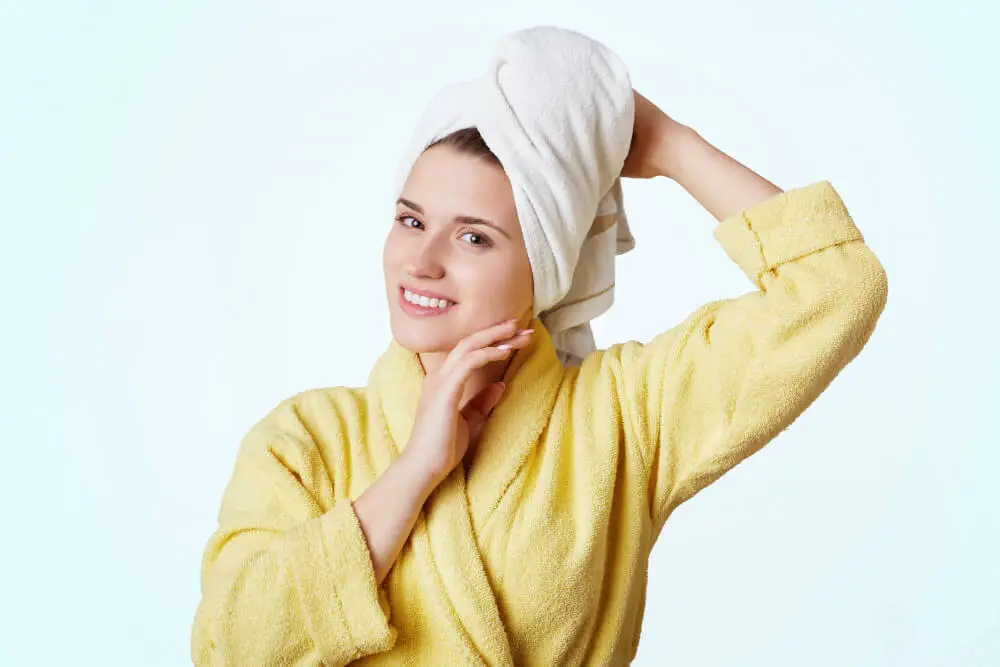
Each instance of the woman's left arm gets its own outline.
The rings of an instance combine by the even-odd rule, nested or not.
[[[720,222],[740,210],[779,194],[782,189],[704,140],[693,128],[675,120],[633,88],[635,103],[634,137],[622,173],[624,177],[646,179],[661,176],[674,180]]]
[[[720,222],[737,212],[781,193],[782,189],[709,143],[691,127],[671,121],[664,124],[665,139],[659,144],[657,153],[653,156],[658,174],[677,182],[700,204]]]
[[[710,302],[697,309],[681,323],[644,344],[633,340],[598,351],[588,367],[613,385],[628,445],[638,451],[647,474],[649,511],[656,535],[673,509],[770,441],[799,416],[861,350],[871,336],[887,300],[887,277],[880,262],[866,244],[834,187],[826,180],[784,192],[688,133],[687,144],[674,144],[675,153],[658,152],[664,175],[675,179],[721,221],[713,233],[730,258],[736,262],[757,288],[741,296]]]

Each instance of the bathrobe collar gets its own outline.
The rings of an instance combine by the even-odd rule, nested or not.
[[[535,332],[529,345],[515,352],[503,378],[507,389],[467,455],[468,473],[461,462],[431,495],[422,510],[426,523],[418,521],[411,535],[417,549],[428,549],[443,584],[470,642],[489,664],[511,664],[510,646],[482,560],[477,537],[538,442],[552,412],[558,390],[565,373],[548,332],[536,316],[529,325]],[[368,387],[386,423],[391,457],[395,458],[407,445],[425,375],[418,356],[393,339],[370,373]]]

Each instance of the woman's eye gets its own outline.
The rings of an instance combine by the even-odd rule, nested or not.
[[[471,243],[471,245],[478,246],[489,247],[490,243],[488,238],[476,232],[466,232],[461,236],[472,236],[478,238],[482,240],[481,242],[477,242]]]
[[[407,219],[413,220],[419,223],[420,222],[411,216],[407,215],[401,215],[396,217],[396,220],[405,227],[412,228],[403,221]]]
[[[480,240],[471,242],[468,244],[477,247],[489,247],[493,244],[488,237],[477,232],[469,231],[462,234],[462,238],[470,236]],[[409,229],[416,229],[417,227],[407,224],[406,220],[411,220],[418,224],[422,225],[422,222],[409,215],[403,214],[393,218],[400,224]]]

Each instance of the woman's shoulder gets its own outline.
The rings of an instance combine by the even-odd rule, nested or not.
[[[339,409],[366,402],[366,388],[344,385],[325,386],[302,390],[285,398],[279,402],[275,409],[318,410],[322,412],[331,409]]]
[[[352,472],[353,451],[357,446],[357,414],[364,415],[365,392],[363,388],[342,386],[309,389],[297,392],[278,401],[252,424],[242,438],[236,460],[236,470],[250,471],[251,479],[261,480],[266,479],[283,484],[293,480],[295,486],[304,486],[326,510],[334,500],[334,479],[348,491]]]
[[[367,412],[366,407],[367,395],[364,387],[339,385],[313,388],[299,391],[280,400],[253,424],[247,434],[247,440],[259,442],[288,441],[304,446],[326,446],[339,434],[350,430],[354,423]]]
[[[341,470],[355,458],[353,454],[365,439],[363,435],[367,430],[362,423],[368,413],[366,406],[367,397],[365,387],[331,386],[299,391],[280,400],[251,426],[241,442],[239,458],[251,464],[273,466],[276,461],[284,468],[294,471],[296,476],[310,488],[326,479],[330,479],[335,470]]]

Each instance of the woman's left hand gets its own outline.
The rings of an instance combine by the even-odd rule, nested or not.
[[[669,148],[673,135],[687,127],[670,117],[648,99],[633,89],[635,101],[635,115],[633,135],[629,150],[620,176],[629,178],[646,179],[662,176],[670,177],[670,167]]]

